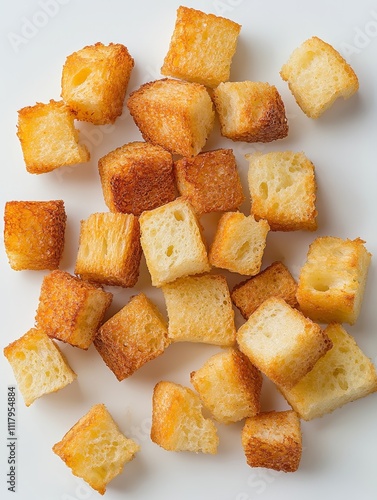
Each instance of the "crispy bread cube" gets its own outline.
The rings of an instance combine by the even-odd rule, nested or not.
[[[252,467],[262,467],[285,472],[294,472],[298,469],[302,453],[302,439],[299,419],[295,412],[291,410],[276,412],[274,411],[261,413],[253,417],[247,418],[242,431],[242,444],[248,465]]]
[[[280,74],[283,80],[287,81],[290,89],[297,103],[307,116],[311,118],[317,118],[340,97],[347,99],[353,95],[359,88],[358,78],[352,68],[336,50],[329,44],[317,37],[312,37],[304,42],[300,47],[296,48],[282,68]]]
[[[63,252],[65,239],[66,215],[63,200],[52,200],[50,201],[14,201],[6,202],[4,214],[4,244],[11,268],[15,270],[52,270],[58,268]]]
[[[83,479],[94,489],[103,495],[109,482],[122,472],[125,464],[131,461],[140,449],[140,445],[123,435],[104,404],[96,404],[65,434],[61,441],[55,444],[52,448],[55,454],[59,456],[72,471],[74,475]]]
[[[177,279],[172,283],[161,286],[165,298],[169,320],[168,329],[169,338],[173,341],[184,341],[208,343],[223,346],[234,346],[236,332],[234,320],[234,315],[228,287],[225,277],[218,275],[206,275],[199,276],[189,276]]]
[[[112,123],[122,114],[124,100],[131,72],[135,62],[124,45],[110,43],[107,47],[100,42],[86,47],[68,56],[63,67],[61,83],[62,90],[61,95],[66,104],[76,113],[77,119],[93,123],[97,125]]]
[[[341,325],[333,323],[324,330],[333,343],[332,349],[319,359],[311,371],[305,376],[291,389],[281,389],[284,396],[301,418],[308,420],[319,417],[331,412],[345,404],[366,396],[373,392],[377,391],[377,375],[375,366],[357,345],[353,337],[347,333]]]
[[[188,201],[178,197],[176,200],[150,211],[144,211],[140,217],[141,241],[148,269],[151,275],[153,286],[159,287],[180,277],[195,274],[199,274],[210,270],[207,253],[198,220],[192,207]]]
[[[155,386],[153,394],[153,403],[151,437],[152,441],[168,451],[185,451],[200,452],[212,454],[216,454],[219,441],[216,428],[213,422],[209,419],[204,418],[202,414],[202,405],[199,396],[190,389],[171,382],[162,381]]]
[[[364,241],[359,238],[352,240],[333,237],[317,237],[310,246],[306,261],[301,270],[298,283],[297,298],[302,312],[315,321],[326,323],[336,322],[354,324],[359,316],[364,292],[371,255],[365,248]]]
[[[286,137],[288,133],[288,125],[283,101],[275,86],[262,82],[242,81],[244,82],[228,82],[222,83],[214,90],[213,97],[220,124],[221,134],[234,141],[257,142],[269,142]]]
[[[104,315],[112,300],[112,294],[94,285],[84,281],[64,271],[56,270],[44,277],[42,284],[36,316],[36,322],[38,327],[51,337],[86,350],[91,344],[98,329],[102,322]]]
[[[170,153],[159,146],[143,142],[133,142],[124,145],[112,151],[100,159],[98,165],[105,202],[111,212],[131,213],[138,216],[144,211],[153,209],[174,200],[176,196],[172,157]]]
[[[199,369],[191,374],[191,382],[198,393],[205,406],[209,409],[217,421],[226,424],[239,421],[247,417],[256,415],[260,410],[260,399],[262,383],[262,376],[260,372],[249,360],[245,355],[236,349],[232,348],[214,355]]]
[[[38,103],[33,106],[26,107],[18,111],[18,128],[17,133],[22,149],[27,171],[34,174],[40,174],[48,172],[65,165],[72,165],[89,161],[90,155],[85,145],[78,144],[79,132],[74,126],[75,113],[61,101],[50,100],[49,104]]]
[[[256,222],[252,215],[246,217],[243,213],[237,212],[227,212],[220,218],[212,245],[209,254],[209,260],[212,265],[221,268],[244,275],[255,275],[260,271],[267,235],[269,231],[269,225],[267,221],[263,220]]]
[[[107,365],[113,372],[119,381],[127,378],[147,362],[162,354],[169,343],[167,326],[162,316],[155,305],[142,293],[131,298],[125,306],[101,326],[94,340],[95,347]]]
[[[166,76],[170,76],[193,82],[197,82],[210,87],[215,87],[220,83],[229,79],[232,58],[236,50],[237,39],[242,26],[232,21],[212,14],[207,14],[192,8],[181,6],[177,9],[177,16],[174,31],[170,43],[169,49],[160,72]]]
[[[237,340],[240,350],[249,357],[252,363],[256,366],[277,385],[290,388],[311,370],[320,357],[324,355],[332,346],[331,340],[321,328],[297,310],[288,305],[284,300],[276,297],[271,297],[262,303],[258,308],[240,328],[237,333]]]
[[[233,302],[240,311],[244,318],[248,319],[253,312],[268,298],[273,296],[282,298],[292,307],[297,307],[298,303],[296,298],[297,286],[296,282],[287,268],[283,263],[278,261],[273,263],[257,275],[235,286],[230,294]]]
[[[4,354],[12,368],[20,391],[23,397],[26,406],[30,406],[36,399],[46,394],[58,391],[76,379],[76,375],[69,366],[65,358],[56,344],[43,331],[33,328],[24,335],[4,348]]]
[[[137,90],[131,93],[127,103],[130,112],[136,124],[145,140],[161,146],[174,154],[179,154],[185,156],[193,156],[199,153],[206,143],[207,138],[213,127],[215,115],[211,99],[205,87],[199,84],[170,79],[162,79],[144,84]]]
[[[248,181],[251,198],[252,212],[257,220],[266,218],[272,231],[278,230],[282,231],[305,230],[313,231],[317,229],[317,223],[316,219],[317,213],[315,204],[316,200],[316,189],[317,189],[313,164],[304,154],[290,151],[282,152],[256,153],[245,155],[249,162]]]
[[[176,161],[174,165],[175,175],[178,189],[181,195],[188,199],[198,215],[215,211],[229,211],[236,210],[242,203],[245,199],[236,163],[235,157],[231,149],[220,149],[201,153],[194,157],[188,158],[186,157]]]
[[[85,220],[81,221],[79,248],[75,268],[75,273],[85,280],[101,284],[125,287],[133,287],[138,279],[141,256],[140,229],[137,217],[132,214],[114,213],[93,213]]]

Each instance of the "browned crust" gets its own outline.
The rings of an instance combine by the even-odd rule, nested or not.
[[[236,374],[241,386],[248,396],[250,400],[250,404],[256,414],[260,412],[261,406],[261,394],[263,379],[261,372],[257,367],[253,365],[247,356],[237,349],[233,349],[232,354],[233,362],[236,369]]]

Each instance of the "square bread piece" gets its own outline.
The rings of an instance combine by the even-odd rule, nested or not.
[[[172,201],[176,198],[175,182],[173,168],[173,159],[170,153],[159,146],[144,142],[133,142],[124,145],[110,152],[99,160],[98,164],[103,193],[105,202],[110,211],[114,212],[131,213],[138,216],[145,210],[151,210]]]
[[[63,200],[52,200],[50,201],[10,201],[5,203],[4,218],[4,244],[11,268],[15,270],[52,270],[58,268],[64,248],[66,221],[66,214]]]
[[[231,149],[219,149],[198,154],[197,156],[189,158],[186,157],[176,161],[174,165],[175,176],[180,194],[190,201],[196,213],[199,215],[206,213],[220,211],[230,211],[238,209],[245,199],[238,171],[235,157]]]
[[[267,143],[288,136],[288,124],[285,112],[285,107],[280,95],[275,86],[262,82],[241,81],[243,82],[228,82],[222,83],[214,90],[213,97],[220,124],[221,135],[234,141],[257,142]]]
[[[95,490],[103,495],[109,482],[121,473],[126,463],[130,462],[140,449],[139,445],[131,439],[127,438],[120,430],[105,406],[101,404],[96,404],[65,434],[61,441],[52,446],[53,452],[60,457],[71,470],[74,475],[83,479]]]
[[[252,215],[246,217],[243,213],[237,212],[227,212],[220,218],[209,254],[209,260],[211,265],[244,275],[253,275],[258,274],[260,270],[268,232],[269,232],[269,226],[268,222],[264,220],[256,221]]]
[[[312,37],[296,48],[282,68],[280,74],[283,80],[287,81],[291,92],[302,110],[309,118],[317,118],[340,97],[347,99],[353,95],[359,88],[358,79],[354,71],[341,55],[329,44],[317,37]]]
[[[285,152],[271,152],[263,154],[258,152],[245,156],[249,163],[248,176],[248,181],[251,198],[251,210],[257,220],[266,218],[272,231],[283,231],[306,230],[313,231],[317,229],[316,193],[317,187],[315,178],[314,167],[310,160],[301,152],[283,151]]]
[[[333,347],[316,363],[312,370],[290,389],[280,389],[289,403],[303,420],[310,420],[331,412],[347,403],[354,401],[377,391],[377,376],[376,369],[372,362],[360,349],[352,336],[347,333],[341,325],[333,323],[327,326],[325,332],[333,343]]]
[[[65,165],[73,165],[89,161],[90,156],[86,146],[79,143],[79,132],[74,125],[75,113],[61,101],[50,100],[49,104],[38,103],[33,106],[25,107],[18,111],[18,126],[17,135],[20,141],[27,172],[34,174],[40,174],[48,172]]]
[[[249,357],[250,361],[277,385],[289,388],[298,383],[300,379],[310,371],[318,360],[332,347],[331,341],[321,328],[297,310],[288,305],[283,299],[272,297],[262,303],[259,307],[240,328],[237,333],[237,340],[240,350]]]
[[[291,307],[297,307],[298,303],[296,298],[297,286],[296,282],[287,268],[282,262],[277,261],[273,263],[257,275],[235,286],[230,294],[233,302],[240,311],[244,318],[248,319],[255,310],[268,298],[274,296],[284,299]]]
[[[91,344],[97,331],[103,320],[106,311],[112,300],[112,294],[94,285],[84,281],[64,271],[56,270],[45,276],[42,283],[36,317],[36,323],[38,327],[51,337],[86,350]]]
[[[202,150],[213,127],[215,114],[211,98],[203,85],[171,79],[162,79],[144,84],[137,90],[131,93],[127,103],[130,112],[145,141],[147,141],[165,148],[173,154],[178,154],[184,156],[194,156]]]
[[[23,397],[26,406],[30,406],[36,399],[46,394],[58,391],[72,382],[76,379],[76,374],[73,372],[59,348],[43,331],[33,328],[24,335],[4,348],[4,354],[11,366],[19,389]]]
[[[202,237],[201,230],[197,217],[190,203],[182,198],[177,199],[151,211],[144,211],[140,217],[141,244],[146,259],[146,263],[151,276],[153,286],[159,287],[180,277],[195,274],[199,274],[210,270],[206,248]]]
[[[297,298],[302,312],[316,322],[328,323],[334,322],[354,324],[359,316],[363,298],[371,255],[365,248],[364,241],[359,238],[353,240],[329,237],[317,237],[310,246],[306,261],[301,269],[298,283]]]
[[[168,328],[169,338],[175,342],[182,341],[206,343],[223,346],[234,346],[236,332],[233,310],[228,287],[225,277],[218,275],[207,275],[198,276],[189,276],[177,279],[172,283],[164,285],[162,289],[164,295],[169,319]]]
[[[94,340],[94,345],[106,364],[120,381],[130,376],[144,364],[162,354],[169,343],[167,325],[157,307],[141,292],[139,295],[133,296],[125,306],[101,326]]]
[[[193,82],[197,82],[210,87],[215,87],[220,83],[229,79],[232,58],[236,50],[238,36],[241,29],[240,25],[228,19],[211,14],[207,14],[192,8],[181,6],[177,9],[176,21],[168,52],[165,57],[161,72],[164,76],[170,76]]]
[[[165,381],[161,381],[155,386],[153,394],[153,402],[151,436],[152,441],[168,451],[183,451],[200,452],[212,454],[216,454],[219,441],[216,428],[214,424],[210,419],[204,418],[202,411],[203,408],[199,396],[190,389],[174,383]]]
[[[274,411],[261,413],[253,417],[247,418],[242,431],[241,439],[247,462],[252,467],[260,467],[287,472],[294,472],[298,469],[302,453],[302,438],[299,419],[295,412],[291,410],[276,412]]]
[[[100,284],[127,287],[134,287],[139,277],[139,267],[141,258],[140,229],[138,218],[132,214],[114,213],[93,213],[85,220],[81,221],[79,248],[75,268],[75,273],[85,280]]]
[[[87,46],[68,56],[63,67],[61,83],[62,90],[61,96],[66,103],[76,114],[77,119],[89,122],[98,125],[112,123],[122,114],[125,96],[130,76],[135,62],[124,45],[111,43],[107,46],[101,43],[97,43],[93,45]]]
[[[239,421],[247,417],[256,415],[260,410],[260,400],[262,384],[262,376],[260,372],[249,360],[245,355],[236,349],[232,348],[214,355],[199,369],[191,373],[191,382],[198,393],[205,406],[209,409],[216,421],[227,424]]]

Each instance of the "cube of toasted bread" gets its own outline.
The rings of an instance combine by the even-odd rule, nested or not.
[[[249,162],[248,181],[251,198],[251,209],[257,221],[262,218],[267,220],[272,230],[286,231],[301,230],[313,231],[317,229],[316,193],[317,189],[313,163],[301,152],[284,151],[285,152],[256,153],[245,155]]]
[[[150,211],[144,211],[140,217],[141,243],[145,256],[147,266],[152,278],[152,285],[159,287],[180,277],[209,271],[210,267],[204,242],[202,238],[201,231],[197,217],[190,203],[182,198],[177,198],[176,200]]]
[[[213,96],[215,107],[219,117],[221,134],[234,141],[257,142],[269,142],[286,137],[288,133],[288,124],[284,104],[276,87],[263,82],[242,81],[244,82],[229,82],[221,83],[214,91]]]
[[[212,454],[216,454],[219,441],[216,428],[213,422],[209,419],[204,418],[202,412],[202,404],[198,395],[190,389],[171,382],[162,381],[155,386],[153,394],[153,402],[151,436],[152,441],[168,451],[185,451],[200,452]]]
[[[291,307],[297,307],[298,303],[296,298],[297,286],[296,282],[287,268],[282,262],[277,261],[273,263],[257,275],[235,286],[230,294],[233,302],[240,311],[244,318],[248,319],[253,312],[268,298],[274,296],[284,299]]]
[[[119,381],[128,377],[146,363],[162,354],[169,343],[167,326],[162,316],[155,305],[142,293],[132,297],[124,307],[102,325],[98,331],[94,340],[95,347],[107,365],[113,372]]]
[[[165,57],[161,72],[164,76],[170,76],[193,82],[197,82],[210,87],[215,87],[220,83],[229,79],[232,58],[236,50],[237,40],[241,26],[235,22],[216,15],[204,13],[196,9],[180,6],[177,10],[177,16],[174,31],[171,39],[168,53]]]
[[[285,472],[295,472],[298,468],[300,463],[302,452],[302,439],[300,425],[300,421],[296,413],[291,410],[276,412],[274,411],[261,413],[253,417],[247,418],[242,431],[242,444],[248,465],[252,467],[262,467]]]
[[[144,84],[137,90],[131,93],[127,103],[130,112],[136,124],[145,140],[161,146],[174,154],[179,154],[185,156],[192,156],[197,154],[202,150],[213,127],[215,115],[211,99],[205,87],[199,84],[170,79],[162,79]]]
[[[163,285],[162,289],[165,299],[169,319],[168,330],[169,338],[175,341],[203,342],[223,346],[234,346],[236,332],[234,320],[234,315],[228,287],[225,277],[218,275],[207,275],[198,276],[189,276],[178,279],[171,283]]]
[[[37,326],[49,336],[85,350],[90,346],[99,327],[103,321],[104,315],[112,300],[112,294],[94,285],[84,281],[64,271],[56,270],[45,276],[42,283],[36,317]]]
[[[96,404],[67,432],[61,440],[52,447],[54,453],[59,456],[72,471],[74,475],[83,479],[95,490],[103,495],[109,482],[121,473],[126,463],[130,462],[140,449],[139,445],[131,439],[127,438],[120,430],[104,404]]]
[[[111,43],[107,46],[101,43],[84,47],[68,56],[63,67],[61,83],[62,90],[61,95],[66,104],[76,113],[77,119],[93,123],[97,125],[112,123],[122,114],[124,100],[131,73],[135,62],[124,45]]]
[[[249,357],[252,363],[276,384],[289,388],[298,383],[300,379],[310,371],[318,360],[331,348],[332,344],[325,332],[321,330],[320,326],[314,323],[300,312],[290,306],[282,298],[272,297],[263,302],[258,308],[240,328],[237,333],[237,340],[240,350]]]
[[[310,245],[306,261],[301,269],[298,283],[297,298],[302,312],[315,321],[326,323],[334,322],[354,324],[360,313],[371,255],[364,246],[364,241],[359,238],[352,240],[333,237],[318,237]]]
[[[282,68],[280,74],[283,80],[287,81],[290,89],[299,106],[309,118],[317,118],[340,97],[347,99],[353,95],[359,88],[358,79],[354,71],[341,55],[329,44],[315,36],[303,42],[300,47],[296,48]]]
[[[138,216],[144,211],[153,209],[174,200],[176,196],[172,155],[159,146],[144,142],[131,142],[110,152],[100,159],[98,165],[105,203],[111,212],[131,213]]]
[[[36,399],[46,394],[58,391],[66,386],[76,379],[76,375],[70,367],[57,345],[41,330],[32,328],[24,335],[4,348],[4,354],[12,367],[18,387],[23,397],[26,406],[30,406]]]
[[[52,270],[59,267],[64,247],[66,222],[66,214],[63,200],[52,200],[50,201],[10,201],[5,203],[4,220],[4,244],[11,268],[15,270],[42,270],[47,269]]]
[[[289,403],[303,420],[310,420],[331,412],[347,403],[354,401],[377,391],[377,377],[376,368],[367,356],[360,349],[352,336],[348,334],[340,324],[333,323],[327,326],[325,331],[334,346],[316,363],[311,371],[306,375],[291,389],[280,389]]]
[[[36,105],[23,108],[18,112],[18,127],[17,134],[20,141],[27,171],[34,174],[40,174],[48,172],[65,165],[72,165],[89,161],[90,156],[86,146],[79,143],[79,133],[74,125],[75,113],[61,101],[50,100],[49,104],[37,103]]]
[[[194,157],[177,160],[174,164],[174,168],[177,185],[180,194],[189,200],[195,211],[199,215],[210,212],[219,211],[229,211],[236,210],[242,203],[245,199],[236,163],[235,157],[231,149],[220,149],[201,153]]]
[[[205,406],[209,409],[217,421],[226,424],[239,421],[247,417],[256,415],[260,410],[260,399],[262,384],[262,376],[260,372],[249,360],[246,356],[235,348],[231,348],[214,355],[199,369],[191,373],[191,382],[198,393]]]
[[[128,287],[132,287],[136,284],[139,274],[139,267],[141,258],[140,229],[138,218],[132,214],[114,213],[94,213],[81,223],[79,246],[75,268],[75,273],[85,280],[100,284]]]
[[[268,222],[264,220],[256,221],[252,215],[246,217],[243,213],[237,212],[227,212],[220,218],[210,250],[209,255],[209,260],[212,265],[221,268],[244,275],[254,275],[260,272],[267,235],[269,231],[269,226]]]

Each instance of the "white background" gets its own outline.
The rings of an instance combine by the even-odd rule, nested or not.
[[[291,475],[247,467],[240,441],[241,424],[218,425],[220,444],[217,456],[166,452],[150,441],[151,394],[155,383],[163,379],[189,385],[189,373],[199,367],[218,347],[182,343],[170,347],[164,355],[146,365],[129,379],[119,383],[92,347],[86,352],[61,343],[62,349],[78,376],[77,381],[55,394],[42,397],[27,409],[19,393],[17,401],[17,493],[7,493],[7,386],[15,383],[12,370],[4,357],[0,355],[0,498],[77,500],[100,498],[98,494],[74,475],[50,449],[93,404],[104,402],[122,431],[140,443],[142,451],[107,488],[106,499],[206,499],[215,500],[353,498],[368,500],[377,498],[376,452],[377,444],[376,416],[377,396],[373,395],[348,405],[323,418],[302,424],[304,450],[299,470]],[[184,5],[221,15],[242,24],[238,48],[232,64],[231,80],[267,81],[277,86],[285,103],[290,129],[287,139],[264,145],[236,143],[220,138],[217,126],[204,149],[226,147],[234,149],[247,195],[245,152],[289,149],[304,151],[315,165],[318,185],[319,230],[315,233],[269,233],[263,267],[278,259],[283,260],[296,278],[304,261],[309,244],[318,234],[363,239],[369,251],[377,257],[376,210],[376,170],[377,3],[369,0],[349,1],[253,0],[187,1]],[[83,141],[90,147],[92,158],[89,164],[63,168],[39,176],[27,174],[16,132],[17,110],[28,105],[59,98],[61,70],[66,56],[88,44],[116,42],[125,44],[136,61],[127,93],[147,81],[162,77],[159,72],[173,29],[178,1],[64,0],[2,2],[0,15],[1,55],[1,208],[7,200],[64,199],[68,218],[65,249],[61,268],[73,273],[78,243],[79,221],[95,211],[106,211],[97,170],[98,159],[114,148],[141,137],[126,109],[114,126],[100,127],[80,123]],[[352,65],[360,80],[360,91],[348,101],[340,100],[317,121],[307,118],[298,107],[278,72],[294,48],[313,35],[319,36],[339,50]],[[44,271],[11,271],[1,244],[1,349],[32,327]],[[376,265],[372,259],[362,311],[356,325],[346,328],[373,362],[377,361],[376,309]],[[142,291],[155,300],[165,315],[165,308],[161,292],[151,288],[149,275],[143,260],[140,278],[134,290],[113,289],[114,299],[110,314],[121,308],[132,294]],[[266,381],[263,391],[263,410],[289,408],[270,382]],[[207,240],[211,241],[217,216],[211,215],[203,218]],[[246,278],[228,273],[230,287]],[[247,201],[242,208],[247,213],[251,204]]]

